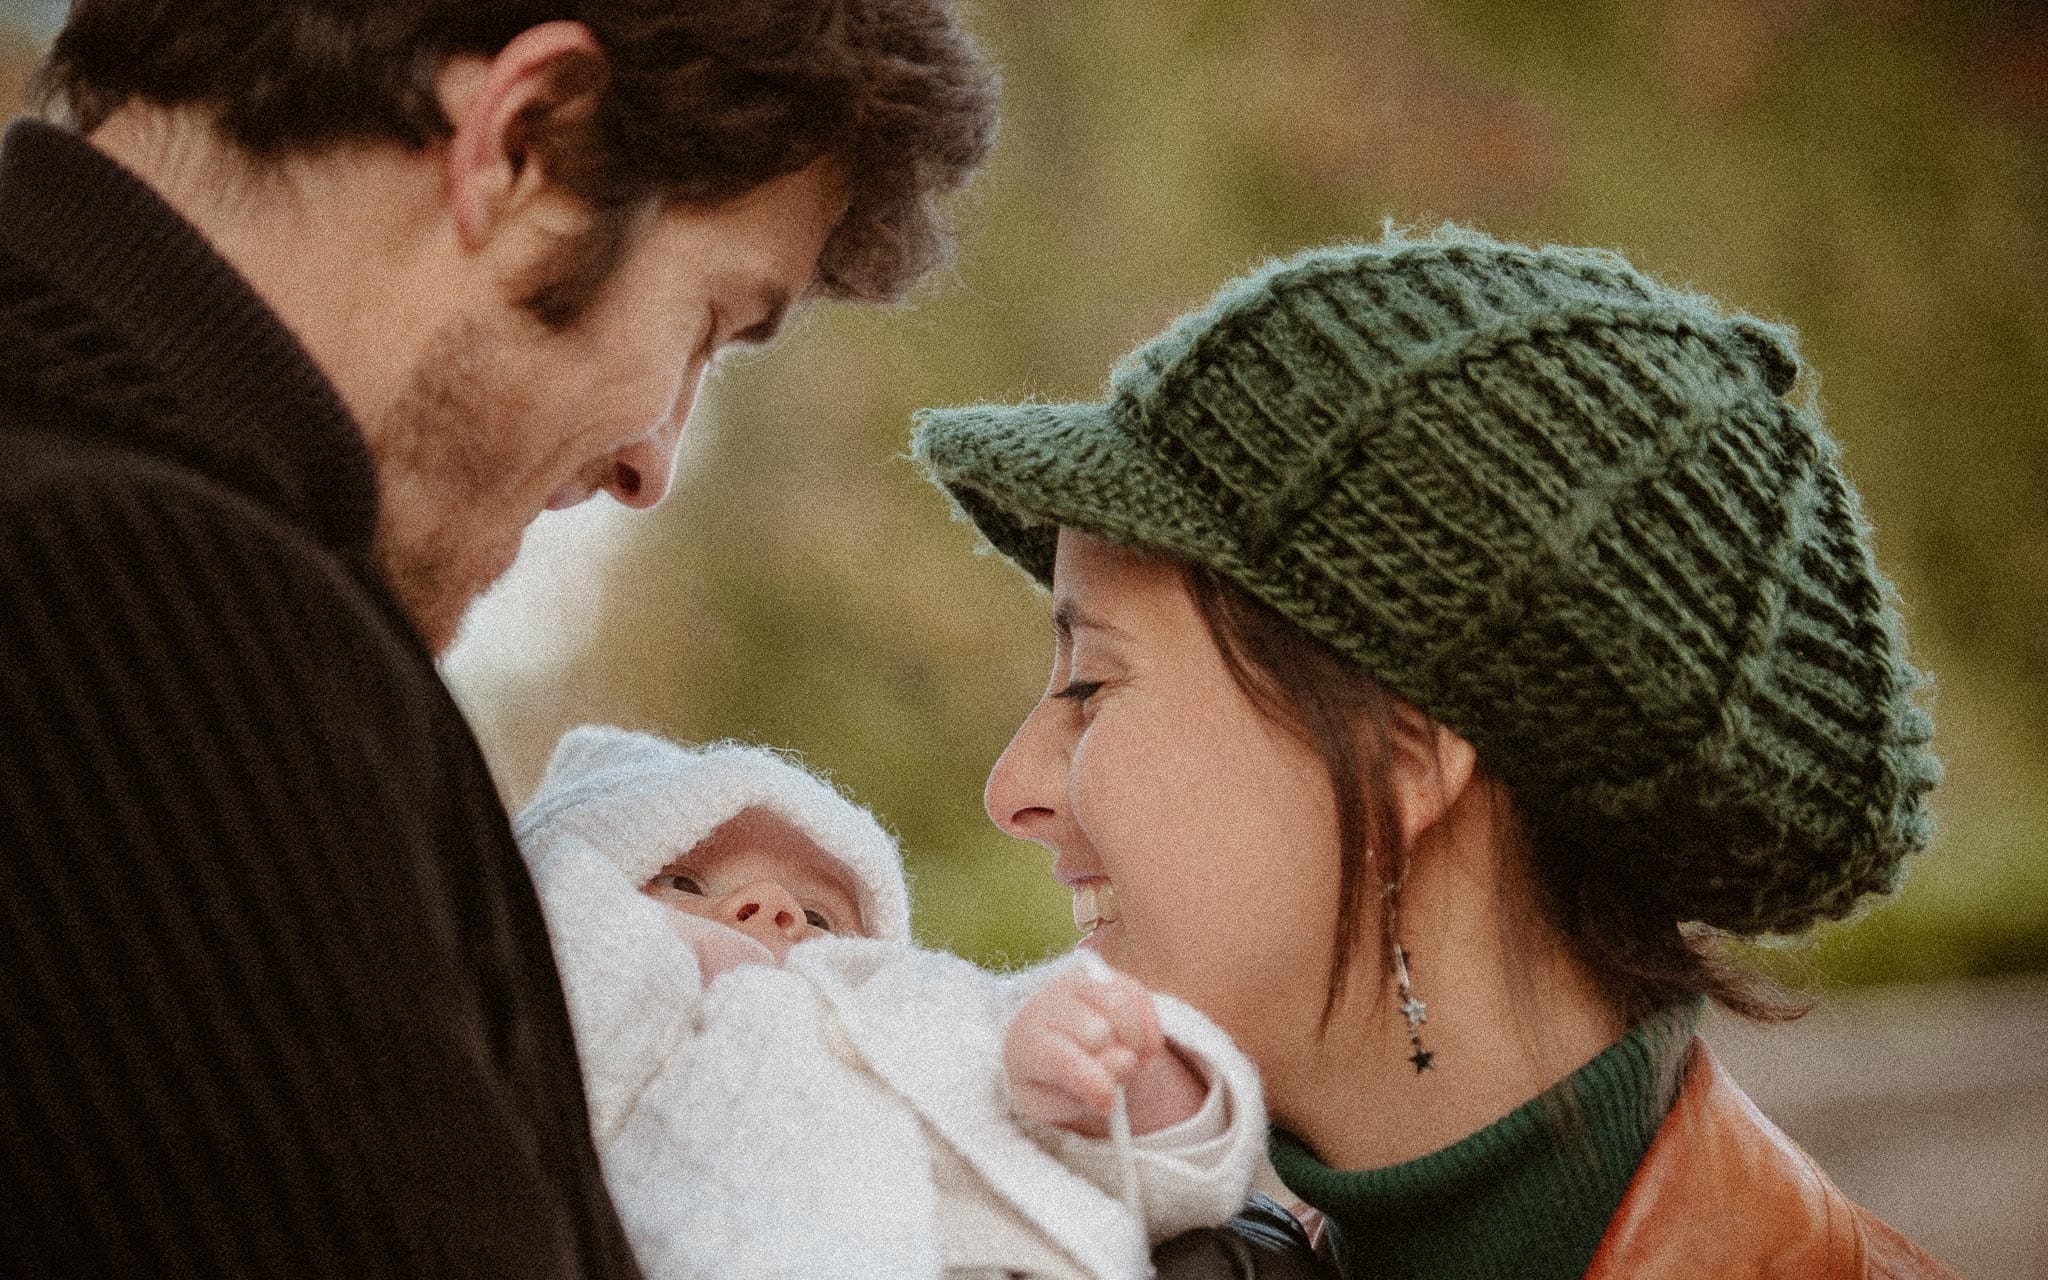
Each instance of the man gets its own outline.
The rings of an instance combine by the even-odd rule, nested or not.
[[[18,122],[0,154],[0,727],[0,1274],[540,1276],[632,1274],[632,1264],[598,1176],[569,1029],[541,920],[477,746],[432,668],[471,599],[506,568],[534,516],[605,491],[633,507],[660,500],[699,381],[722,349],[766,340],[804,297],[894,298],[944,255],[933,202],[982,163],[993,131],[993,80],[941,0],[670,0],[78,0],[41,76],[42,97],[74,127]]]

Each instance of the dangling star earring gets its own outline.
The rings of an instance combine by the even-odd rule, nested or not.
[[[1397,991],[1402,1000],[1396,1009],[1406,1019],[1409,1040],[1414,1051],[1407,1060],[1413,1064],[1418,1075],[1433,1068],[1434,1053],[1423,1048],[1419,1034],[1419,1027],[1427,1021],[1427,1005],[1414,995],[1407,964],[1407,951],[1398,945],[1394,948]]]

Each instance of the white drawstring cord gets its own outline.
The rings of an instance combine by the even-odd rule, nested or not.
[[[1144,1219],[1142,1196],[1129,1117],[1125,1087],[1118,1085],[1115,1090],[1109,1121],[1110,1139],[1118,1157],[1122,1189],[1122,1202],[1141,1223]],[[1084,950],[1080,952],[1082,966],[1092,980],[1107,983],[1113,980],[1111,968],[1095,952]]]
[[[1119,1158],[1122,1187],[1122,1200],[1131,1213],[1142,1222],[1144,1218],[1142,1198],[1124,1088],[1120,1084],[1116,1090],[1110,1117],[1110,1136]]]

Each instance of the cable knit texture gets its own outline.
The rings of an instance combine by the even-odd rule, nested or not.
[[[149,189],[70,133],[20,122],[0,153],[0,556],[0,976],[0,1274],[228,1277],[635,1275],[591,1145],[569,1022],[537,905],[476,742],[371,562],[375,473],[359,432],[319,369],[244,282]]]
[[[1607,251],[1513,245],[1450,226],[1431,234],[1312,250],[1239,279],[1117,366],[1104,404],[974,406],[921,414],[913,452],[999,551],[1049,586],[1057,531],[1063,525],[1211,565],[1474,744],[1540,841],[1585,851],[1661,915],[1746,935],[1794,931],[1896,885],[1903,858],[1929,839],[1925,794],[1940,776],[1888,586],[1873,566],[1866,525],[1808,392],[1792,332],[1655,281]]]

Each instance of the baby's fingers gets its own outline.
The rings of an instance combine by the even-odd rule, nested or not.
[[[1114,1038],[1133,1051],[1138,1061],[1145,1061],[1163,1048],[1163,1031],[1149,990],[1135,980],[1102,965],[1094,968],[1077,985],[1077,992],[1084,1003],[1107,1023]]]
[[[1113,1103],[1116,1086],[1135,1067],[1136,1057],[1128,1048],[1107,1039],[1093,1050],[1068,1034],[1048,1029],[1050,1033],[1012,1038],[1006,1056],[1013,1088],[1021,1104],[1040,1118],[1063,1125],[1080,1119],[1107,1117]]]

